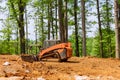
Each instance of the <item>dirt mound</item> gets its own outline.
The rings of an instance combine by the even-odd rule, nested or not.
[[[0,78],[1,76],[0,80],[9,80],[9,78],[16,80],[35,80],[39,78],[41,79],[39,80],[82,80],[80,79],[88,80],[92,80],[90,79],[97,80],[119,80],[120,78],[120,62],[119,60],[110,58],[108,59],[95,58],[89,57],[81,58],[73,57],[68,60],[68,62],[58,62],[58,60],[54,59],[47,59],[44,61],[34,61],[32,56],[28,55],[24,56],[10,55],[0,55]]]

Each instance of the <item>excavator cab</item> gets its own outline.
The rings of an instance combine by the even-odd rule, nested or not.
[[[43,46],[43,48],[48,48],[52,46],[60,43],[60,40],[45,40]]]
[[[60,40],[46,40],[46,42],[45,40],[42,48],[37,56],[37,60],[41,60],[48,57],[55,58],[59,58],[57,59],[61,62],[64,62],[68,60],[68,57],[69,59],[72,55],[72,50],[70,42],[62,43],[61,44]]]

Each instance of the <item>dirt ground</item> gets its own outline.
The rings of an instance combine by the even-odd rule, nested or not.
[[[100,58],[88,57],[76,58],[78,57],[73,57],[69,59],[68,58],[68,62],[59,62],[55,59],[47,59],[43,61],[34,62],[32,58],[27,56],[28,57],[22,57],[15,55],[0,55],[0,80],[120,80],[120,60],[110,58],[106,59]]]

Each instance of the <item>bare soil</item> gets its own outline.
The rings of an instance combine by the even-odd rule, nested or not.
[[[68,58],[68,62],[58,62],[58,60],[54,59],[46,59],[43,61],[34,61],[32,57],[31,56],[27,56],[23,57],[16,55],[0,55],[0,80],[120,80],[120,60],[111,58],[104,59],[104,58],[86,57],[79,58],[77,57],[73,57],[69,59]],[[8,63],[6,66],[5,63]]]

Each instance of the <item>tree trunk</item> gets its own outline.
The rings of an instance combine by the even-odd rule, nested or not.
[[[116,53],[116,58],[120,58],[120,3],[119,5],[118,0],[114,0],[114,4],[115,18],[115,31],[116,45],[116,51],[115,49]]]
[[[77,17],[77,0],[74,0],[74,14],[75,26],[75,44],[76,48],[75,52],[77,57],[79,57],[79,47],[78,34],[78,30]]]
[[[8,34],[7,37],[7,42],[8,40],[7,46],[8,44],[7,48],[7,51],[10,55],[10,34]],[[10,31],[9,26],[8,26],[7,30]],[[8,21],[8,23],[9,23],[9,22]]]
[[[64,18],[65,22],[64,20],[65,33],[65,42],[69,41],[68,40],[68,25],[67,12],[67,1],[69,0],[65,0],[65,9]]]
[[[8,20],[7,31],[10,32],[10,33],[7,33],[7,42],[8,40],[7,46],[8,44],[7,49],[8,51],[6,52],[10,53],[10,42],[11,34],[10,27],[11,27],[10,24],[10,19],[9,21],[10,17],[10,14],[8,17]]]
[[[37,32],[38,32],[37,27],[39,26],[36,26],[35,33],[35,44],[39,43],[38,42],[38,40],[37,42],[38,38],[37,35],[38,37]],[[36,24],[39,24],[39,19],[36,18]],[[36,47],[36,55],[37,53],[37,45]]]
[[[107,24],[107,30],[108,36],[107,40],[108,48],[108,52],[111,56],[112,51],[111,42],[111,35],[110,22],[110,17],[109,13],[110,15],[109,8],[109,4],[108,0],[106,0],[106,12]]]
[[[41,15],[41,27],[42,27],[42,43],[44,42],[44,27],[43,26],[44,25],[44,21],[43,21],[43,15]],[[42,9],[42,14],[44,14],[43,9]],[[42,5],[43,6],[43,5]],[[43,45],[43,44],[42,45]]]
[[[25,14],[26,26],[26,53],[28,53],[28,28],[27,15],[27,7],[25,7]]]
[[[101,57],[105,57],[103,55],[103,47],[102,36],[101,23],[100,17],[99,6],[99,0],[97,0],[97,8],[98,20],[99,29],[100,41],[100,53]]]
[[[19,8],[19,24],[18,22],[20,36],[20,52],[21,54],[25,54],[25,37],[24,24],[24,12],[25,6],[22,0],[19,0],[18,6]]]
[[[15,52],[17,55],[19,52],[19,43],[18,32],[18,28],[17,26],[16,34],[16,38],[17,42],[14,44],[16,45]]]
[[[50,16],[51,21],[50,19],[51,23],[52,33],[52,39],[55,39],[54,33],[54,29],[53,18],[53,13],[52,9],[53,5],[52,7],[52,0],[50,4],[51,5],[50,8],[50,14],[51,18]]]
[[[58,39],[58,30],[57,19],[57,10],[58,8],[57,7],[58,1],[56,0],[56,7],[55,5],[56,9],[55,11],[56,17],[56,22],[55,20],[56,24],[55,28],[56,34],[56,39]]]
[[[59,9],[58,10],[59,14],[58,12],[59,16],[59,24],[60,34],[60,38],[61,42],[65,42],[65,36],[64,23],[63,25],[64,18],[63,5],[63,0],[58,0],[58,4],[59,3],[58,5]]]
[[[86,32],[85,19],[85,0],[81,0],[81,11],[82,23],[82,48],[83,56],[84,56],[88,55],[86,53]]]
[[[20,26],[18,24],[19,22],[16,11],[15,12],[14,2],[12,0],[8,0],[10,1],[10,3],[14,17],[17,22],[17,25]],[[18,32],[18,28],[18,26],[17,28],[16,33],[16,38],[17,40],[15,52],[17,55],[18,53],[19,48],[18,50],[19,43]]]
[[[25,37],[24,24],[24,11],[26,4],[27,3],[25,3],[21,0],[19,0],[18,5],[19,13],[19,17],[18,19],[17,14],[14,6],[14,2],[11,0],[10,1],[10,2],[13,13],[18,25],[18,27],[20,38],[20,52],[21,54],[25,54]]]
[[[50,4],[48,4],[48,40],[50,40]]]

